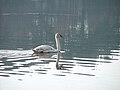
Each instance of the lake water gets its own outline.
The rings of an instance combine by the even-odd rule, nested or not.
[[[87,57],[78,57],[75,53],[76,57],[71,57],[65,54],[70,52],[66,52],[61,55],[61,58],[59,64],[63,66],[62,67],[61,69],[56,69],[55,64],[56,63],[55,54],[42,54],[38,56],[33,55],[33,54],[32,50],[0,50],[0,90],[57,90],[65,90],[63,89],[70,90],[118,90],[120,89],[120,49],[116,50],[110,50],[110,54],[100,54],[96,57],[91,56]],[[78,55],[80,54],[79,52]]]

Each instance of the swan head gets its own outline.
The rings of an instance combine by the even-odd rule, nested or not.
[[[63,39],[63,37],[59,32],[55,34],[55,38],[59,38],[62,37]]]

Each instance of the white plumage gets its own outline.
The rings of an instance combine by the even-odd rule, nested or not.
[[[46,53],[57,52],[57,49],[53,48],[52,46],[46,45],[39,45],[41,46],[37,46],[37,47],[33,49],[34,53]]]

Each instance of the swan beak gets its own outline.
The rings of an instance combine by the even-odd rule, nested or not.
[[[63,37],[60,33],[60,37],[63,38]]]

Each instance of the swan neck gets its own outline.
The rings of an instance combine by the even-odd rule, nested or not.
[[[60,51],[60,43],[59,38],[56,38],[56,45],[57,51]]]

